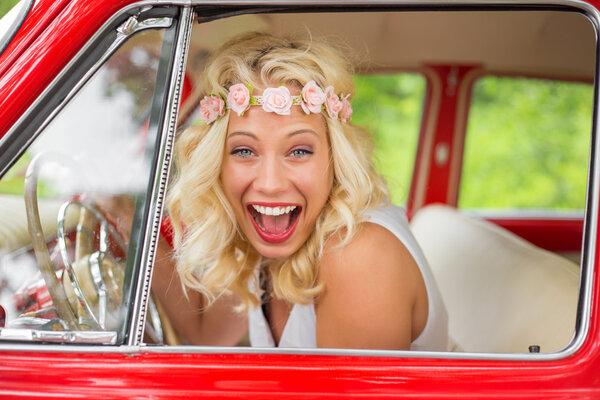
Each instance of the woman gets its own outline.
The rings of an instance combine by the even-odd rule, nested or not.
[[[252,346],[446,350],[446,314],[431,274],[401,210],[386,205],[388,193],[382,178],[376,174],[370,156],[371,140],[363,130],[351,125],[352,69],[344,58],[327,45],[311,41],[284,39],[252,32],[233,39],[216,52],[208,64],[201,84],[205,95],[199,107],[204,124],[186,130],[176,141],[176,172],[167,202],[174,229],[177,278],[188,288],[186,301],[181,287],[170,274],[173,262],[169,256],[159,257],[152,289],[163,303],[179,332],[193,344],[235,345],[248,329]]]

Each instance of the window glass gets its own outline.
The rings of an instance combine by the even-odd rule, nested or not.
[[[593,86],[581,83],[506,77],[487,76],[478,80],[474,87],[468,122],[459,203],[460,208],[499,209],[503,210],[512,209],[584,210],[585,202],[590,137],[592,118]]]
[[[0,181],[0,304],[6,313],[5,327],[0,332],[0,338],[51,341],[71,341],[113,343],[122,324],[121,305],[125,302],[122,282],[133,262],[127,259],[129,235],[132,229],[131,219],[112,211],[134,204],[134,200],[145,197],[151,168],[146,149],[151,146],[155,135],[146,135],[161,49],[162,33],[158,31],[145,31],[132,38],[102,66],[77,95],[44,130]],[[60,333],[78,331],[75,336]]]
[[[325,41],[341,49],[356,71],[352,123],[366,128],[373,136],[376,168],[386,178],[394,204],[403,204],[407,199],[422,121],[427,82],[433,82],[427,126],[432,128],[422,142],[424,160],[428,157],[437,138],[449,139],[456,125],[446,123],[464,111],[462,99],[469,96],[467,82],[473,75],[445,74],[440,71],[468,71],[475,70],[504,71],[513,78],[484,78],[476,85],[467,136],[461,207],[476,208],[528,208],[512,199],[504,203],[485,185],[494,180],[489,176],[473,180],[495,162],[499,189],[516,197],[516,186],[530,187],[534,185],[515,174],[527,171],[518,162],[548,157],[532,170],[537,174],[550,177],[535,184],[545,189],[560,169],[569,174],[562,180],[580,186],[573,202],[559,203],[554,208],[582,209],[585,196],[593,88],[582,84],[566,83],[555,86],[549,82],[514,78],[528,73],[534,76],[569,76],[580,81],[592,81],[595,62],[595,35],[589,20],[580,14],[549,11],[515,12],[511,10],[483,11],[430,12],[258,13],[239,15],[231,9],[227,15],[217,15],[213,8],[197,6],[199,21],[192,29],[184,83],[189,85],[189,97],[182,95],[179,141],[190,146],[197,146],[183,133],[186,126],[199,123],[202,99],[219,101],[215,93],[203,93],[207,61],[222,44],[244,32],[263,31],[279,36],[309,36],[316,41]],[[480,268],[477,273],[468,268],[482,265],[477,258],[480,249],[483,257],[489,257],[489,247],[477,245],[478,233],[467,240],[454,223],[442,224],[435,217],[419,238],[448,311],[449,335],[456,351],[527,353],[530,346],[540,346],[542,352],[558,351],[566,346],[573,335],[577,310],[579,269],[573,264],[564,265],[565,283],[560,280],[539,287],[552,287],[552,302],[535,292],[536,304],[526,296],[532,294],[529,279],[513,279],[519,266],[531,264],[532,257],[513,262],[503,250],[498,251],[496,275]],[[199,333],[197,322],[220,313],[219,326],[228,327],[230,314],[226,312],[238,302],[221,296],[217,307],[203,309],[206,314],[187,312],[185,300],[178,301],[175,293],[182,285],[166,285],[189,272],[200,281],[205,278],[202,262],[213,269],[213,260],[202,259],[181,275],[157,262],[153,272],[153,294],[167,293],[162,303],[183,343],[206,345],[248,345],[248,337],[239,339],[250,324],[241,323],[229,332],[225,329],[217,342]],[[444,180],[449,169],[436,164],[420,177],[423,200],[436,190],[434,182]],[[563,150],[576,139],[579,153],[557,158],[572,161],[579,167],[555,167],[554,150]],[[291,219],[264,219],[262,209],[249,211],[259,229],[261,222],[275,223],[261,232],[281,230]],[[469,252],[468,256],[452,241],[438,238],[441,224],[448,227],[448,238],[457,239]],[[192,310],[202,309],[202,295],[190,289],[192,296],[188,304]],[[196,218],[190,205],[184,227],[208,220],[203,214]],[[244,143],[227,154],[256,154],[251,144]],[[577,47],[556,39],[566,37],[565,32],[578,32]],[[223,250],[205,244],[198,240],[198,254]],[[539,283],[547,274],[540,268],[528,276]],[[195,180],[189,179],[189,188],[173,186],[178,195],[193,190]],[[545,203],[530,201],[530,208],[553,208]],[[465,266],[460,272],[445,268],[449,264]],[[213,204],[206,202],[211,217],[218,214]],[[586,104],[581,124],[579,120],[579,103]],[[474,195],[484,195],[489,192],[491,200],[482,201]],[[495,152],[503,151],[509,157],[495,159]],[[422,75],[403,71],[427,71],[428,81]],[[424,247],[425,238],[438,247]],[[236,247],[235,257],[241,259],[243,251]],[[522,327],[527,336],[515,331],[514,326]],[[208,157],[208,146],[197,154]],[[532,35],[543,28],[547,35]],[[478,137],[486,138],[485,146],[479,144]],[[285,329],[285,321],[272,326]],[[213,228],[199,224],[206,233]],[[213,169],[209,176],[222,176]],[[264,301],[267,312],[272,302]],[[546,201],[547,194],[543,193],[538,198]],[[199,191],[205,189],[199,178]],[[448,158],[454,168],[456,159]],[[456,264],[453,254],[462,260]],[[498,335],[490,340],[490,331]],[[221,154],[217,147],[211,154]],[[527,149],[534,155],[519,152]]]
[[[412,175],[421,123],[426,84],[426,80],[422,75],[407,73],[383,74],[359,75],[355,77],[356,93],[352,103],[354,112],[352,122],[367,129],[371,134],[375,143],[374,156],[377,169],[385,178],[389,188],[392,202],[396,204],[406,204]]]

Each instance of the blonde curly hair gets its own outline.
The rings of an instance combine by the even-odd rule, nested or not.
[[[167,200],[168,210],[173,223],[177,270],[184,285],[199,291],[205,296],[209,304],[220,294],[230,290],[239,295],[241,302],[240,310],[259,303],[260,291],[256,273],[261,257],[241,232],[232,209],[223,192],[220,174],[230,111],[226,111],[225,116],[211,124],[188,128],[178,137],[175,147],[175,171]],[[272,283],[275,296],[294,303],[309,304],[322,289],[317,280],[319,263],[326,241],[337,233],[341,234],[341,247],[349,242],[360,225],[363,211],[385,203],[389,197],[384,181],[376,172],[371,158],[372,142],[368,133],[349,123],[343,123],[322,113],[326,123],[334,178],[331,192],[311,234],[303,246],[280,265],[271,268]],[[305,39],[281,38],[261,33],[242,34],[224,44],[209,60],[201,82],[202,93],[226,95],[228,88],[237,83],[249,83],[255,87],[263,87],[267,84],[282,84],[300,87],[313,80],[321,87],[333,86],[338,93],[353,94],[352,69],[350,63],[328,44]]]

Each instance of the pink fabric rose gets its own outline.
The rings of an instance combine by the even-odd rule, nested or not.
[[[244,113],[249,106],[250,97],[250,93],[248,89],[245,85],[241,84],[235,84],[229,88],[229,93],[227,99],[227,103],[229,108],[240,116]]]
[[[292,99],[288,88],[284,86],[282,86],[275,88],[269,88],[265,89],[262,96],[263,102],[263,110],[267,112],[274,112],[280,115],[289,115],[292,104]]]
[[[348,100],[349,95],[344,96],[341,101],[342,103],[342,107],[339,114],[340,118],[342,122],[346,122],[350,120],[353,110],[351,106],[351,104]]]
[[[315,113],[320,113],[322,105],[326,99],[325,94],[321,88],[317,85],[315,81],[309,81],[302,90],[302,101],[301,106],[306,114]]]
[[[205,96],[200,103],[200,118],[207,124],[214,122],[217,118],[224,115],[224,101],[218,96]]]
[[[326,110],[329,116],[333,119],[337,119],[338,115],[341,110],[343,105],[339,98],[339,96],[335,94],[332,86],[326,87],[325,94],[326,98],[325,105]]]

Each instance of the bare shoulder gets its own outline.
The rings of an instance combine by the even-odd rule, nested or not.
[[[365,276],[376,281],[380,280],[384,281],[394,276],[406,279],[415,272],[420,275],[415,261],[401,241],[391,232],[382,226],[367,222],[362,225],[349,244],[340,246],[341,240],[339,236],[332,238],[326,245],[321,263],[320,277],[324,283],[332,283],[347,279],[351,279],[358,276]]]
[[[324,291],[316,301],[317,321],[317,340],[320,347],[383,348],[388,349],[408,349],[415,336],[419,334],[427,319],[427,298],[425,286],[419,269],[415,261],[407,249],[395,235],[383,227],[372,223],[364,223],[349,244],[340,246],[341,238],[335,237],[327,243],[320,265],[319,280],[324,286]]]

